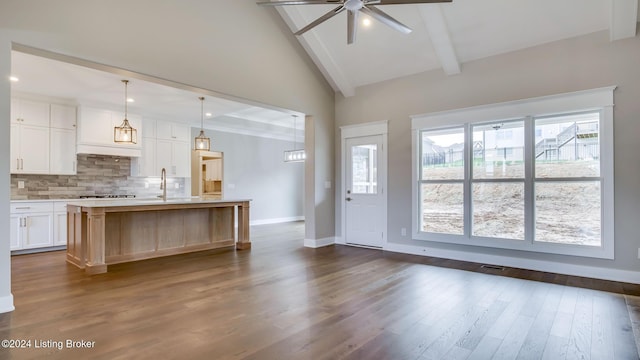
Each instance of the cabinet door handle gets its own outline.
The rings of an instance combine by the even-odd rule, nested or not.
[[[16,165],[16,169],[19,170],[20,170],[20,158],[15,159],[17,160]]]
[[[74,172],[78,171],[76,169],[76,163],[77,162],[73,161],[73,172]]]
[[[29,207],[17,207],[14,209],[19,210],[27,210],[31,208]]]
[[[20,227],[26,227],[26,218],[20,218]]]

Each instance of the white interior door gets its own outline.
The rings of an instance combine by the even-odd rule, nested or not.
[[[384,208],[385,204],[384,197],[384,180],[387,175],[383,173],[386,168],[382,162],[382,153],[383,139],[382,135],[346,138],[345,191],[345,240],[346,244],[352,244],[375,247],[382,247],[384,240]]]

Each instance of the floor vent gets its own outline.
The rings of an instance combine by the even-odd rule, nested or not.
[[[505,268],[501,266],[491,265],[485,265],[487,264],[481,266],[481,268],[482,268],[494,270],[498,270],[502,271],[506,269]]]

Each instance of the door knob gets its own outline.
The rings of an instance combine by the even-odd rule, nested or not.
[[[348,198],[347,196],[346,201],[350,201],[353,199],[349,197]]]

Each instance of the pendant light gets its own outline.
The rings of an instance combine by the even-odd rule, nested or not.
[[[210,138],[206,137],[204,131],[203,126],[204,114],[203,105],[205,97],[198,97],[201,102],[201,129],[199,135],[195,137],[194,146],[195,150],[202,151],[210,151]]]
[[[293,115],[294,131],[294,149],[290,150],[284,151],[284,162],[303,162],[306,158],[306,154],[304,149],[297,149],[297,128],[296,124],[297,116]]]
[[[128,103],[127,90],[128,80],[121,80],[125,85],[125,114],[124,119],[121,125],[114,127],[114,142],[118,143],[127,144],[137,144],[137,130],[131,126],[127,118],[127,101]]]

